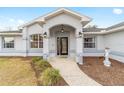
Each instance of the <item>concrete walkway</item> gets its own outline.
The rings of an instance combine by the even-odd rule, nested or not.
[[[52,66],[60,71],[60,73],[66,82],[71,86],[101,86],[101,85],[89,77],[84,73],[82,72],[76,63],[72,58],[68,58],[54,57],[55,58],[50,58],[49,61]]]

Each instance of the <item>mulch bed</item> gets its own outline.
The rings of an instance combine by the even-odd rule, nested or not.
[[[90,77],[99,83],[105,86],[123,86],[124,84],[124,64],[115,60],[111,59],[109,60],[112,62],[112,66],[110,67],[105,67],[103,63],[104,58],[102,57],[84,57],[83,60],[84,60],[84,64],[83,65],[79,65],[80,69]]]

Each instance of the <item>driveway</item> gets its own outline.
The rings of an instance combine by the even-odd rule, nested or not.
[[[54,58],[50,58],[49,61],[52,66],[57,69],[59,69],[60,73],[66,82],[71,86],[99,86],[101,85],[89,77],[84,73],[80,70],[78,66],[74,60],[70,58],[66,58],[56,57]]]

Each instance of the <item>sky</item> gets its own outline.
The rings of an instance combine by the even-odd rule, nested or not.
[[[44,15],[57,9],[57,7],[1,7],[0,10],[0,29],[16,29],[18,26],[28,22],[40,16]],[[117,7],[119,8],[113,7],[68,7],[68,8],[73,10],[74,11],[79,12],[79,13],[90,17],[91,19],[92,17],[92,21],[87,25],[96,25],[98,27],[105,27],[105,28],[118,23],[124,21],[124,7]]]

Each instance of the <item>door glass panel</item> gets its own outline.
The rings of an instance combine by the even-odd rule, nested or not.
[[[66,54],[67,52],[67,38],[62,38],[62,42],[61,40],[62,44],[62,54]]]
[[[68,38],[66,37],[57,37],[57,55],[67,55],[68,53]]]
[[[57,55],[61,54],[60,53],[60,40],[58,36],[57,38]]]

